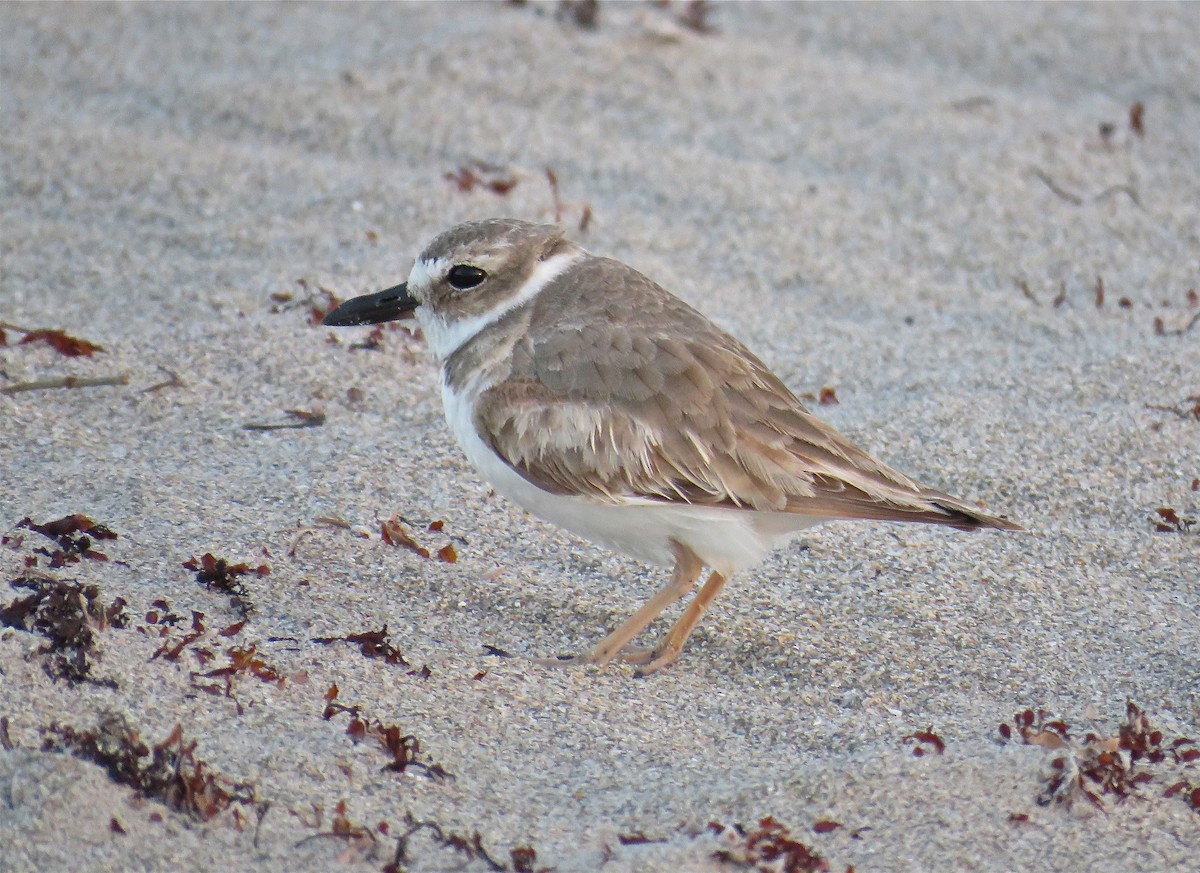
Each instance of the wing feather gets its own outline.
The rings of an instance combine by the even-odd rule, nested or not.
[[[636,498],[789,513],[818,517],[917,521],[961,527],[1016,527],[942,493],[922,486],[867,454],[808,412],[799,399],[748,350],[693,309],[627,267],[608,260],[606,267],[626,284],[638,284],[632,299],[647,301],[634,313],[622,311],[612,302],[631,298],[578,281],[542,292],[529,331],[514,350],[511,375],[479,396],[475,421],[483,439],[522,476],[545,490],[615,503]]]

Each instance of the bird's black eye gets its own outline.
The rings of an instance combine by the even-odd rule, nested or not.
[[[463,264],[452,266],[446,277],[452,287],[458,290],[465,290],[478,286],[487,276],[485,271],[479,268]]]

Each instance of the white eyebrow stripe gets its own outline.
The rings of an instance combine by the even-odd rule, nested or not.
[[[584,256],[584,252],[576,250],[561,253],[539,263],[514,295],[489,311],[449,323],[443,318],[420,306],[416,313],[431,349],[436,357],[443,361],[480,332],[501,319],[509,312],[532,300],[551,282],[562,274]],[[409,279],[410,283],[422,281],[428,283],[432,275],[440,275],[437,270],[444,270],[448,262],[440,259],[428,263],[419,260],[414,266]]]

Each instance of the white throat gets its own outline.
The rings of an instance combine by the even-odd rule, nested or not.
[[[501,319],[507,313],[531,300],[548,284],[585,255],[581,250],[560,253],[539,263],[514,294],[486,312],[473,316],[448,321],[442,313],[434,312],[424,305],[417,308],[415,313],[431,350],[438,361],[444,361],[464,344],[485,328]],[[449,262],[440,259],[430,262],[419,260],[412,269],[407,283],[411,286],[428,285],[450,267]]]

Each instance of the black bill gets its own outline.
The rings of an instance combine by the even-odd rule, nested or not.
[[[413,311],[419,303],[408,294],[406,284],[402,284],[373,294],[357,297],[344,302],[326,315],[322,323],[327,326],[348,326],[372,324],[411,317]]]

